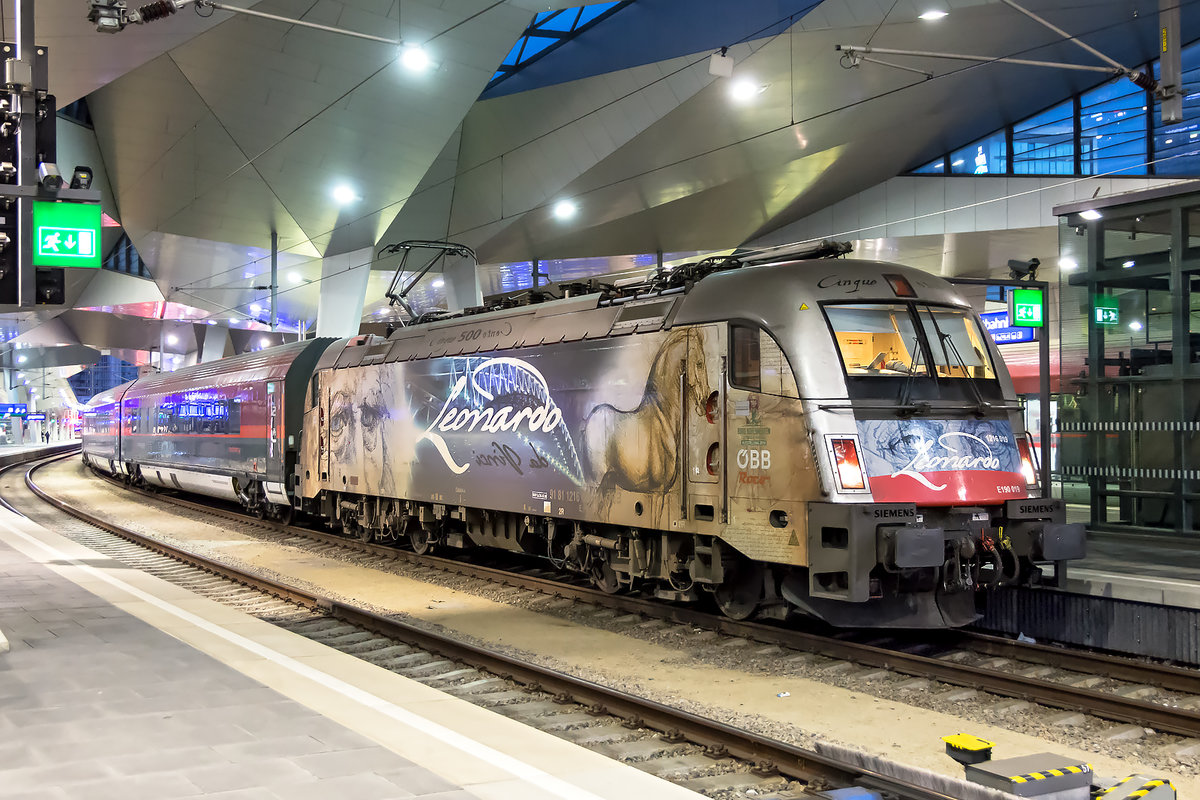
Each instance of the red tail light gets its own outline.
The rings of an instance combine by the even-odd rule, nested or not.
[[[1037,468],[1030,443],[1027,436],[1020,436],[1017,441],[1019,454],[1021,461],[1021,471],[1026,481],[1028,487],[1036,488],[1038,485]]]
[[[831,439],[831,445],[839,482],[842,489],[865,489],[865,482],[855,442],[853,439]]]
[[[718,443],[713,443],[709,448],[706,455],[706,468],[709,475],[717,475],[720,464],[720,449]]]

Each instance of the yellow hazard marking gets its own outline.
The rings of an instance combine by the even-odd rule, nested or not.
[[[963,750],[970,751],[975,751],[987,749],[993,747],[995,743],[985,740],[970,734],[960,733],[942,737],[943,741],[952,747]]]
[[[1155,779],[1142,784],[1139,788],[1127,794],[1128,798],[1146,797],[1153,790],[1162,786],[1166,786],[1174,790],[1174,787],[1169,780],[1163,779]],[[1113,786],[1098,793],[1092,796],[1098,798],[1110,794],[1139,776],[1130,776],[1123,779]]]
[[[798,547],[799,543],[797,535],[795,531],[796,530],[792,530],[788,542],[788,546]]]
[[[806,303],[802,303],[800,307],[799,311],[809,310],[809,308],[807,304]]]
[[[1064,767],[1059,769],[1051,769],[1022,775],[1010,776],[1009,780],[1015,783],[1024,783],[1033,781],[1044,780],[1053,777],[1061,777],[1067,774],[1076,774],[1091,770],[1091,764],[1084,764]]]

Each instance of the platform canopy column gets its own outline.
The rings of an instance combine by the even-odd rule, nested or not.
[[[484,304],[478,276],[477,265],[468,259],[448,259],[443,275],[448,311],[453,312]]]
[[[373,249],[367,248],[325,258],[322,263],[321,286],[316,327],[316,336],[341,338],[358,335],[363,312],[365,295],[370,277]]]

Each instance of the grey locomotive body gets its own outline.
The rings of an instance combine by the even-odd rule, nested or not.
[[[1082,556],[1083,527],[1064,524],[1062,503],[1040,499],[1013,388],[998,353],[974,314],[948,283],[916,270],[879,262],[813,260],[685,273],[645,291],[590,295],[402,328],[388,338],[360,337],[326,346],[298,400],[302,417],[295,470],[286,487],[293,505],[365,538],[409,541],[417,550],[482,546],[532,553],[588,574],[606,591],[647,584],[663,598],[687,602],[711,593],[728,616],[812,614],[837,625],[939,627],[965,624],[975,616],[977,589],[1032,579],[1038,563]]]

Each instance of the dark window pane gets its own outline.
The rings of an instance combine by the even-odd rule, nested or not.
[[[1081,97],[1081,172],[1085,175],[1094,175],[1121,171],[1125,174],[1146,174],[1147,149],[1145,92],[1127,80],[1107,84],[1085,93]]]
[[[944,163],[944,158],[939,158],[930,163],[912,170],[912,174],[928,174],[941,175],[945,174]]]
[[[1155,161],[1154,172],[1161,175],[1200,175],[1200,43],[1194,43],[1183,48],[1181,55],[1183,100],[1182,104],[1183,118],[1181,122],[1163,125],[1161,121],[1161,105],[1156,99],[1152,109]],[[1156,61],[1154,66],[1156,77],[1160,72],[1160,63]]]
[[[738,387],[757,391],[761,390],[759,334],[757,329],[742,325],[733,325],[731,329],[731,341],[733,372],[731,381]]]
[[[952,174],[1004,174],[1007,170],[1007,151],[1005,133],[1000,131],[951,154],[950,158]]]
[[[1015,125],[1013,137],[1013,174],[1074,174],[1074,141],[1073,102],[1069,100]]]

